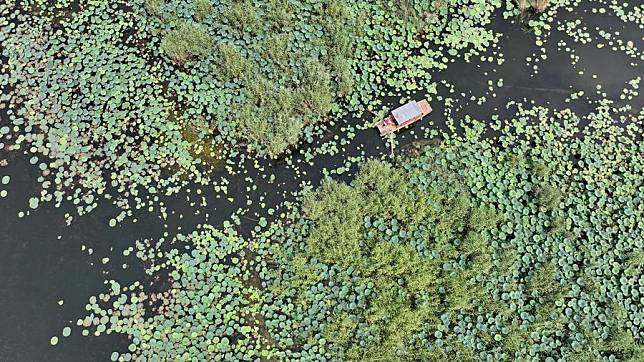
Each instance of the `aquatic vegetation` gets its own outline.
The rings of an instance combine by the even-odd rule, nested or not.
[[[124,334],[132,341],[127,351],[114,351],[111,360],[160,359],[409,360],[641,360],[642,182],[641,109],[605,101],[583,118],[571,112],[521,106],[509,122],[458,120],[462,135],[443,133],[441,144],[416,146],[414,158],[366,162],[355,176],[356,157],[341,161],[323,172],[352,180],[349,184],[329,179],[273,224],[260,218],[254,235],[240,237],[229,222],[220,230],[208,226],[161,246],[152,240],[137,250],[151,278],[125,287],[111,279],[105,293],[89,299],[87,314],[76,325],[82,335]],[[277,159],[305,140],[309,144],[327,125],[344,122],[348,112],[379,111],[382,103],[422,94],[431,99],[436,92],[436,74],[458,58],[496,60],[483,52],[496,45],[500,35],[491,30],[492,17],[504,2],[476,0],[430,1],[417,0],[379,1],[313,0],[297,1],[121,0],[114,2],[13,2],[0,4],[0,39],[2,47],[0,106],[11,124],[0,128],[0,149],[30,152],[29,163],[40,172],[41,195],[26,198],[27,214],[47,201],[71,203],[82,214],[97,206],[99,194],[128,209],[127,199],[141,207],[140,194],[170,194],[186,183],[205,184],[225,157],[244,151]],[[639,44],[611,29],[590,28],[582,19],[557,19],[559,9],[573,13],[577,2],[518,1],[506,1],[506,15],[518,15],[529,6],[543,13],[522,17],[541,47],[553,29],[566,33],[573,43],[610,47],[635,62],[642,57]],[[607,12],[641,27],[641,5],[593,2],[593,12]],[[357,145],[349,142],[357,131],[352,124],[339,124],[347,139],[332,134],[319,148],[335,155]],[[621,101],[638,100],[639,77],[620,96]],[[48,343],[61,344],[77,330],[67,325]],[[510,84],[509,77],[487,81],[491,92]],[[543,51],[530,57],[530,66],[548,57]],[[484,140],[488,125],[501,136]],[[8,176],[0,177],[2,187],[16,182]],[[387,139],[392,155],[399,140]],[[573,55],[563,38],[557,45]],[[107,222],[115,228],[121,214]]]
[[[258,316],[259,288],[253,283],[255,262],[248,258],[251,254],[246,242],[239,237],[232,228],[219,231],[208,227],[185,236],[178,236],[177,242],[189,243],[191,251],[182,253],[175,249],[165,252],[159,251],[159,264],[154,263],[147,269],[150,274],[162,267],[169,269],[169,280],[156,285],[156,290],[147,291],[139,281],[129,286],[122,286],[116,281],[110,281],[110,296],[100,299],[92,297],[87,307],[91,314],[77,321],[77,326],[92,330],[96,336],[106,333],[124,333],[134,337],[127,351],[117,352],[111,355],[112,360],[148,359],[189,360],[196,358],[202,360],[213,359],[246,360],[260,357],[259,350],[267,341],[261,334]]]
[[[495,44],[500,36],[489,28],[494,11],[502,6],[502,1],[487,1],[471,0],[454,2],[450,1],[404,1],[379,1],[367,3],[359,2],[355,5],[362,14],[369,14],[355,50],[357,60],[355,64],[358,70],[355,89],[349,100],[350,109],[362,112],[366,108],[377,109],[383,96],[399,96],[420,91],[432,93],[434,72],[447,68],[449,63],[459,56],[468,60]]]
[[[113,361],[161,354],[178,358],[275,358],[281,360],[445,360],[639,360],[642,356],[642,236],[644,163],[639,114],[615,107],[612,101],[600,101],[593,111],[580,117],[568,109],[559,111],[510,103],[516,110],[513,118],[488,121],[463,120],[464,133],[443,132],[441,142],[418,144],[411,157],[400,157],[393,162],[367,161],[349,184],[327,179],[318,189],[305,191],[300,202],[273,223],[261,218],[252,236],[242,239],[227,221],[221,231],[209,227],[177,238],[170,248],[140,245],[138,257],[152,261],[147,272],[152,276],[169,274],[172,288],[153,291],[136,284],[124,289],[116,281],[108,281],[112,291],[104,294],[103,306],[91,297],[87,316],[77,324],[94,331],[128,334],[133,342],[129,351],[114,352]],[[504,131],[491,138],[483,136],[490,130]]]
[[[187,61],[192,57],[201,57],[208,54],[212,45],[212,40],[199,26],[189,22],[184,22],[175,29],[167,33],[163,38],[160,45],[161,50],[178,63],[183,63]]]
[[[50,26],[51,17],[62,10],[54,8],[49,9],[53,14],[36,17],[22,14],[16,9],[2,11],[3,16],[16,16],[27,23],[3,25],[3,51],[9,60],[8,77],[2,77],[3,86],[8,86],[11,91],[3,98],[9,105],[8,119],[26,133],[17,135],[16,149],[22,147],[51,161],[41,160],[37,164],[43,176],[41,201],[72,201],[81,213],[94,209],[96,196],[112,194],[122,200],[136,195],[145,189],[154,193],[155,188],[167,188],[180,182],[182,178],[197,178],[199,161],[190,155],[191,145],[184,141],[180,130],[187,117],[176,115],[172,103],[164,93],[163,80],[159,73],[140,56],[136,46],[123,45],[123,34],[129,34],[137,17],[132,15],[95,17],[96,13],[109,13],[110,5],[103,3],[92,3],[61,21],[67,31]],[[85,24],[93,24],[90,31],[77,31]],[[164,169],[173,169],[172,175],[164,173]]]
[[[202,21],[207,17],[213,14],[215,10],[212,3],[208,0],[195,0],[194,7],[195,5],[195,19],[198,21]]]
[[[207,109],[205,122],[218,131],[217,137],[220,142],[238,143],[253,151],[275,158],[299,141],[305,128],[321,121],[336,103],[336,95],[352,91],[345,81],[351,78],[349,65],[352,57],[349,51],[353,40],[354,16],[352,8],[345,1],[321,1],[315,7],[306,2],[287,4],[283,1],[269,1],[265,3],[255,3],[247,1],[232,1],[210,6],[222,15],[204,17],[201,10],[205,5],[197,6],[195,13],[178,10],[186,8],[185,1],[168,1],[164,8],[177,10],[174,15],[183,22],[202,19],[199,25],[217,45],[196,64],[184,69],[171,69],[179,75],[171,80],[170,87],[182,99],[191,99],[185,112],[194,116]],[[151,19],[150,30],[152,34],[163,32],[174,25],[163,18]],[[203,78],[215,80],[210,90],[193,86]]]
[[[43,174],[43,201],[73,201],[81,214],[95,208],[97,195],[115,196],[120,207],[129,208],[127,199],[147,191],[176,190],[188,180],[207,183],[214,165],[192,151],[196,148],[225,150],[217,155],[224,158],[245,149],[262,156],[279,157],[305,139],[310,141],[317,130],[351,110],[359,115],[366,108],[377,108],[383,96],[431,88],[432,72],[445,68],[454,57],[463,56],[467,59],[495,43],[497,35],[485,28],[502,1],[460,0],[455,2],[433,1],[405,1],[396,3],[392,13],[388,1],[309,0],[294,2],[281,1],[139,0],[131,2],[119,1],[110,3],[96,2],[71,7],[63,0],[47,6],[31,1],[1,5],[0,34],[6,62],[0,84],[5,89],[1,100],[9,105],[8,119],[23,132],[12,146],[52,160],[38,164]],[[184,139],[186,127],[200,129],[196,137]]]
[[[243,79],[248,76],[252,69],[252,64],[234,47],[226,43],[217,43],[216,50],[219,69],[223,74],[225,76],[232,79]]]

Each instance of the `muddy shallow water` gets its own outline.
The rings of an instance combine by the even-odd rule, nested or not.
[[[201,223],[220,224],[239,208],[247,208],[240,232],[247,235],[259,215],[268,216],[262,211],[292,197],[290,193],[299,189],[302,181],[318,184],[323,176],[322,168],[334,169],[343,165],[348,156],[377,156],[391,152],[374,129],[356,130],[356,137],[336,156],[320,155],[313,158],[313,165],[306,164],[302,155],[292,156],[292,167],[283,161],[259,163],[265,168],[260,172],[246,160],[245,173],[226,177],[230,180],[229,195],[235,199],[232,203],[203,187],[202,195],[195,195],[196,186],[163,200],[168,210],[168,220],[163,220],[157,212],[136,212],[115,228],[109,227],[108,220],[118,214],[118,208],[104,200],[88,215],[75,218],[69,227],[65,221],[65,213],[75,214],[70,204],[57,208],[50,204],[43,205],[23,218],[18,217],[19,211],[28,211],[28,199],[38,192],[38,170],[28,162],[29,156],[0,149],[0,159],[8,160],[8,166],[0,168],[1,175],[11,175],[7,198],[0,199],[0,355],[0,361],[74,361],[107,360],[113,350],[125,351],[129,342],[122,336],[82,337],[76,328],[69,338],[61,338],[56,347],[49,344],[51,336],[60,334],[61,329],[81,316],[88,297],[106,290],[103,280],[113,278],[125,283],[142,279],[142,266],[134,256],[124,257],[121,251],[142,238],[160,239],[166,233],[171,237],[178,232],[189,232]],[[479,119],[487,119],[494,113],[509,114],[504,105],[510,100],[534,100],[536,104],[559,109],[569,106],[580,115],[592,108],[585,98],[566,104],[565,99],[574,91],[583,90],[590,99],[600,99],[596,85],[600,83],[607,98],[617,99],[628,81],[642,75],[637,60],[618,52],[598,48],[593,44],[577,44],[564,34],[554,31],[545,46],[548,59],[538,63],[539,71],[533,76],[532,65],[526,65],[525,57],[540,53],[532,34],[519,25],[509,23],[498,16],[493,26],[503,34],[499,47],[505,58],[504,64],[456,61],[446,70],[435,74],[434,79],[447,81],[455,87],[452,95],[440,84],[437,94],[457,99],[452,117],[458,119],[466,114]],[[586,13],[566,14],[571,19],[579,17],[590,27],[621,31],[624,39],[634,41],[637,48],[643,48],[642,31],[632,24],[625,24],[615,17]],[[406,144],[423,138],[423,127],[446,128],[445,103],[432,100],[434,111],[429,117],[398,136],[398,151]],[[574,67],[569,53],[556,48],[562,38],[581,57]],[[362,124],[366,119],[350,118],[331,128],[328,140],[346,124]],[[503,86],[494,90],[496,98],[488,90],[488,79],[495,83],[503,77]],[[639,96],[630,103],[636,113],[643,106],[643,97]],[[485,95],[488,101],[480,106],[468,99]],[[247,191],[246,177],[254,179],[258,189]],[[273,184],[262,176],[275,175]],[[194,200],[208,200],[204,208]],[[259,200],[263,195],[266,208],[261,208]],[[6,116],[1,118],[0,127],[7,124]],[[371,121],[372,116],[365,112],[365,118]],[[344,173],[342,178],[350,178],[350,173]],[[495,50],[491,49],[485,54],[492,55]],[[247,199],[254,202],[248,207]]]

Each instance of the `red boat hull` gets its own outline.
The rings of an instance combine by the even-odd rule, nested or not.
[[[384,136],[396,132],[413,124],[421,120],[425,116],[430,113],[431,113],[432,109],[428,102],[424,98],[423,100],[416,102],[421,112],[420,114],[403,122],[399,124],[397,123],[392,114],[389,115],[379,122],[376,125],[378,129],[381,136]]]

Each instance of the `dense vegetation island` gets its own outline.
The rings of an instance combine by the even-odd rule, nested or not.
[[[77,323],[97,333],[125,333],[132,336],[131,353],[142,360],[166,359],[410,361],[545,360],[551,361],[642,360],[641,300],[643,255],[642,148],[639,131],[630,117],[624,127],[614,125],[607,104],[586,116],[593,120],[578,136],[579,116],[569,112],[552,112],[542,108],[523,109],[515,119],[493,125],[498,128],[512,127],[524,131],[495,139],[482,138],[483,122],[468,124],[467,135],[451,137],[439,144],[419,146],[411,158],[400,158],[394,164],[377,161],[366,162],[350,185],[329,179],[316,190],[305,191],[300,203],[273,225],[262,219],[251,238],[242,238],[228,221],[222,230],[208,226],[174,241],[191,245],[188,251],[172,248],[158,257],[145,251],[147,243],[140,243],[138,256],[152,262],[151,275],[170,267],[171,284],[166,291],[148,292],[139,284],[123,287],[111,280],[111,293],[87,305],[90,313]],[[146,312],[149,303],[160,303],[156,314]],[[104,315],[107,324],[92,322]]]
[[[599,77],[593,73],[580,83],[548,77],[546,85],[533,81],[550,55],[545,47],[570,60],[573,75],[586,75],[594,51],[610,48],[635,69],[644,56],[638,48],[644,26],[644,5],[616,1],[464,0],[30,0],[0,2],[0,152],[26,153],[39,187],[29,199],[27,217],[41,205],[72,206],[81,217],[105,202],[122,213],[104,221],[114,231],[123,220],[139,212],[159,212],[165,223],[182,225],[184,215],[167,211],[180,190],[200,199],[236,205],[232,211],[205,202],[189,204],[201,220],[177,233],[134,241],[118,254],[143,272],[133,282],[104,271],[105,285],[62,330],[62,337],[118,335],[128,348],[111,348],[113,361],[644,361],[644,112],[638,91],[641,77],[629,78],[614,95],[593,82],[593,95],[580,90]],[[372,126],[396,104],[427,97],[435,111],[412,129],[381,139]],[[510,27],[537,49],[526,57],[527,71],[508,92],[503,79],[490,79],[515,47],[502,31]],[[0,159],[0,200],[12,181],[2,168],[13,162]],[[474,65],[456,79],[436,79],[457,65]],[[39,343],[58,349],[66,342],[57,335]],[[632,32],[615,30],[590,16],[619,24]],[[513,99],[514,92],[529,91],[536,99]],[[462,113],[465,106],[482,110],[475,118]],[[488,88],[479,95],[467,89],[474,85]],[[288,183],[296,191],[279,189]],[[65,221],[74,219],[66,208]]]

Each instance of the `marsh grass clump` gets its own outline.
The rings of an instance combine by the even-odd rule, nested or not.
[[[556,266],[551,262],[549,262],[535,270],[528,283],[528,291],[537,295],[542,298],[550,298],[556,294],[561,288],[557,281]]]
[[[195,8],[195,18],[199,23],[207,17],[213,14],[215,10],[210,0],[195,0],[194,4]]]
[[[314,60],[306,60],[303,65],[299,86],[296,92],[299,105],[304,111],[301,116],[305,119],[309,119],[318,115],[323,115],[328,113],[332,107],[334,96],[331,80],[331,76],[327,68],[321,62]]]
[[[215,53],[218,69],[215,71],[216,75],[222,75],[227,79],[243,79],[250,75],[250,73],[253,69],[253,65],[250,60],[241,53],[236,47],[224,42],[219,42],[215,47]]]
[[[248,89],[247,98],[240,103],[236,120],[236,126],[243,131],[250,143],[248,145],[251,149],[257,145],[262,145],[262,149],[270,155],[275,156],[284,152],[287,148],[298,140],[302,129],[305,125],[305,120],[299,116],[295,97],[292,90],[284,87],[277,87],[266,78],[260,77],[251,81]]]
[[[289,47],[291,40],[290,34],[284,33],[277,33],[268,35],[265,41],[264,54],[267,60],[272,62],[278,66],[280,70],[282,69],[290,71],[288,64],[290,58],[289,51]]]
[[[543,179],[547,179],[550,175],[551,172],[550,169],[544,162],[540,161],[535,161],[531,166],[535,175]]]
[[[381,162],[374,161],[365,163],[351,185],[327,180],[318,191],[305,197],[303,205],[304,216],[314,224],[307,240],[304,254],[311,265],[315,265],[315,261],[338,266],[353,273],[369,291],[365,312],[352,321],[345,313],[338,313],[323,332],[333,342],[332,346],[342,358],[348,360],[381,358],[388,360],[421,358],[426,355],[414,337],[424,329],[426,325],[439,322],[441,313],[471,306],[477,298],[486,298],[485,293],[477,293],[478,287],[468,281],[475,274],[489,269],[490,256],[486,228],[495,226],[495,217],[470,202],[468,193],[462,185],[448,174],[418,182],[416,174]],[[466,265],[445,273],[445,265],[451,263],[452,258],[458,258],[459,252],[465,254]],[[352,326],[356,327],[357,320],[367,324],[360,329],[366,334],[357,339],[346,330]],[[430,249],[436,252],[439,257],[431,257]],[[458,246],[453,242],[459,239],[464,240]],[[330,278],[341,285],[341,279]],[[419,230],[425,230],[421,238]]]
[[[556,208],[560,202],[563,196],[560,190],[553,186],[549,185],[542,185],[537,190],[537,196],[539,204],[543,206],[548,210],[552,210]]]
[[[175,29],[168,32],[163,38],[160,46],[163,52],[170,58],[176,62],[182,64],[193,58],[202,58],[210,54],[213,44],[211,37],[197,24],[190,22],[183,22]]]
[[[317,121],[321,114],[326,114],[332,109],[334,97],[332,83],[328,69],[318,61],[311,59],[305,61],[297,72],[298,79],[289,87],[280,85],[266,77],[248,71],[249,67],[238,67],[246,61],[237,55],[233,56],[228,55],[223,57],[224,61],[222,68],[230,75],[237,74],[240,78],[244,75],[246,86],[243,99],[235,104],[235,113],[230,117],[236,128],[242,132],[248,141],[247,146],[253,150],[262,152],[274,158],[286,151],[289,147],[298,142],[304,127]],[[223,54],[229,54],[227,49]]]
[[[294,17],[293,12],[289,9],[290,5],[288,0],[268,0],[266,11],[264,17],[274,30],[283,31],[289,27],[293,26],[292,21]]]
[[[162,14],[161,9],[162,3],[163,5],[163,0],[146,0],[144,4],[144,8],[148,14],[149,14],[158,18],[161,18]]]
[[[258,31],[257,27],[259,20],[256,8],[252,1],[244,0],[235,1],[231,1],[227,8],[224,16],[227,20],[229,25],[240,34],[251,33]]]
[[[195,103],[186,110],[193,117],[198,116],[196,109],[217,110],[205,116],[220,133],[219,138],[246,146],[248,150],[273,158],[278,157],[302,139],[304,130],[324,121],[330,111],[339,109],[338,99],[349,95],[355,83],[351,49],[357,29],[353,7],[343,0],[325,0],[317,6],[312,7],[303,3],[290,3],[284,0],[272,0],[265,3],[255,3],[248,1],[228,1],[215,5],[222,13],[198,25],[209,34],[213,34],[212,58],[198,47],[193,49],[180,29],[170,30],[160,44],[171,59],[180,64],[194,60],[186,70],[199,72],[200,77],[214,77],[218,84],[217,89],[224,93],[217,97],[194,95],[201,107]],[[203,21],[202,9],[206,6],[196,1],[194,18]],[[162,29],[170,26],[162,22],[156,24]],[[191,79],[192,75],[184,77],[179,83]],[[184,88],[194,89],[194,85],[184,84]],[[180,15],[180,21],[192,23]],[[201,72],[208,68],[207,75]]]

